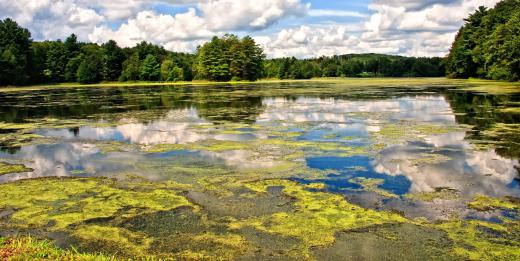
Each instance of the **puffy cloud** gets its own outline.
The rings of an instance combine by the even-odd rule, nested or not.
[[[94,30],[89,36],[89,40],[94,42],[101,43],[111,39],[115,40],[121,45],[127,47],[132,46],[141,41],[148,41],[168,47],[168,49],[180,51],[190,51],[194,49],[201,39],[205,39],[210,38],[213,34],[207,27],[205,20],[197,15],[195,9],[191,8],[185,13],[177,14],[173,16],[160,14],[150,11],[145,11],[138,13],[136,17],[128,20],[125,24],[123,24],[115,31],[105,26],[97,27]]]
[[[227,31],[252,31],[266,28],[287,16],[300,16],[306,14],[310,4],[304,4],[299,0],[266,0],[261,2],[250,0],[210,0],[198,3],[195,7],[189,8],[186,12],[173,15],[165,14],[158,14],[152,11],[142,11],[115,30],[105,26],[96,27],[89,37],[90,41],[101,43],[113,38],[123,46],[133,46],[138,42],[144,40],[163,45],[168,49],[176,51],[193,51],[195,47],[215,34],[220,34]]]
[[[398,7],[403,7],[410,10],[419,10],[434,5],[452,5],[459,4],[464,1],[462,0],[419,0],[421,1],[415,0],[374,0],[373,3],[379,5],[384,5]]]
[[[318,56],[351,53],[381,53],[414,56],[444,56],[448,51],[457,31],[466,17],[481,5],[492,7],[498,0],[431,0],[424,1],[410,0],[394,0],[390,1],[374,0],[369,6],[369,10],[373,13],[360,23],[351,24],[309,25],[284,29],[274,35],[259,37],[257,39],[272,57],[294,56],[299,57],[314,57]],[[321,12],[317,10],[311,10],[310,14]]]
[[[16,1],[0,1],[0,18],[7,17],[11,17],[22,25],[30,28],[33,35],[36,39],[50,39],[63,38],[72,33],[76,33],[80,36],[85,36],[98,24],[106,19],[93,9],[79,4],[71,0],[18,0]]]
[[[101,43],[111,39],[118,41],[122,46],[131,46],[143,40],[159,44],[172,51],[194,51],[199,44],[216,34],[227,32],[255,32],[257,41],[261,43],[270,57],[294,56],[305,57],[351,53],[366,53],[370,52],[418,56],[442,56],[446,54],[463,19],[481,5],[491,7],[499,0],[373,0],[368,6],[368,14],[347,10],[323,9],[312,9],[306,0],[149,0],[113,0],[109,1],[95,0],[18,0],[16,1],[0,1],[0,18],[10,16],[32,31],[36,40],[64,38],[71,33],[76,33],[80,39]],[[257,33],[289,17],[300,17],[307,15],[312,16],[311,20],[314,24],[287,26],[275,32]],[[158,6],[183,7],[181,13],[160,12]],[[354,18],[356,22],[339,24],[334,20],[343,17]]]
[[[318,26],[303,26],[295,28],[284,29],[274,36],[254,38],[262,45],[270,57],[282,57],[293,56],[303,58],[341,54],[354,53],[378,53],[393,54],[415,56],[443,56],[451,44],[456,32],[416,32],[412,33],[413,37],[408,34],[404,33],[393,35],[384,33],[372,32],[367,32],[359,33],[360,29],[352,26],[340,25],[331,25],[326,27]]]
[[[464,18],[480,6],[492,6],[498,2],[498,0],[476,0],[454,1],[416,1],[408,0],[386,1],[376,1],[368,7],[374,12],[366,24],[366,30],[376,32],[391,30],[435,31],[447,30],[452,31],[457,30],[462,23]]]
[[[312,9],[307,13],[311,16],[321,17],[319,16],[332,17],[336,16],[341,17],[359,17],[363,18],[367,16],[363,13],[351,11],[338,10],[328,9]]]
[[[99,10],[101,14],[109,20],[124,20],[133,17],[138,13],[143,10],[149,10],[153,5],[157,4],[180,5],[185,5],[187,4],[192,5],[201,2],[196,0],[112,0],[108,1],[104,0],[77,0],[77,2],[84,6],[89,6]]]
[[[310,7],[310,4],[302,4],[300,0],[265,0],[261,1],[253,0],[212,0],[200,3],[199,7],[205,20],[210,28],[214,31],[225,31],[230,30],[234,31],[241,30],[252,30],[263,29],[275,23],[281,19],[290,16],[300,16],[305,15]]]

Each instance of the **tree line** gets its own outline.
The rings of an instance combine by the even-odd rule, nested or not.
[[[446,62],[447,71],[448,77],[459,78],[467,78],[471,77],[500,80],[520,80],[520,0],[505,0],[500,2],[492,9],[481,7],[467,18],[464,25],[459,31],[453,44]]]
[[[445,75],[444,63],[442,58],[422,58],[397,56],[377,54],[351,54],[328,57],[322,57],[314,59],[308,59],[300,60],[293,58],[272,59],[265,62],[264,76],[268,78],[291,79],[308,79],[316,77],[437,77]]]
[[[237,81],[244,80],[253,81],[262,78],[297,79],[309,79],[315,77],[427,77],[444,75],[444,64],[442,58],[419,58],[372,54],[335,56],[300,60],[295,58],[267,59],[261,47],[251,37],[246,36],[241,39],[234,35],[228,34],[221,37],[215,37],[210,41],[198,47],[195,54],[172,52],[161,47],[144,41],[131,48],[122,48],[113,40],[100,44],[80,42],[76,35],[72,34],[64,40],[36,42],[32,41],[30,31],[21,27],[11,18],[0,20],[0,85],[18,85],[67,82],[94,83],[105,81],[186,81],[199,80],[222,81]]]

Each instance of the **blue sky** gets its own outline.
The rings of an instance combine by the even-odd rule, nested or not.
[[[251,35],[265,50],[269,57],[295,56],[300,58],[349,53],[366,53],[370,52],[414,56],[442,56],[446,54],[463,19],[481,5],[491,7],[499,0],[362,0],[356,1],[334,0],[321,1],[315,0],[109,0],[0,0],[0,18],[10,17],[31,30],[34,40],[48,40],[63,39],[72,33],[76,33],[81,40],[101,43],[114,39],[122,46],[132,46],[143,40],[159,44],[170,50],[191,52],[199,45],[215,35],[234,33],[240,36]]]

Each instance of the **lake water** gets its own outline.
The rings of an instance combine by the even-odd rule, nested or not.
[[[191,259],[302,259],[380,258],[395,255],[411,244],[420,244],[407,256],[454,258],[445,254],[466,246],[472,252],[471,244],[450,234],[449,228],[430,225],[445,222],[481,222],[478,226],[514,226],[514,236],[518,237],[520,185],[519,176],[520,113],[507,109],[520,107],[520,93],[491,94],[462,90],[457,85],[370,87],[343,86],[339,83],[288,83],[278,84],[225,85],[168,87],[74,88],[0,93],[0,122],[4,122],[0,134],[0,162],[25,165],[30,171],[0,175],[0,194],[7,195],[0,205],[0,224],[5,228],[3,234],[33,234],[52,239],[64,248],[74,244],[82,250],[134,256],[140,254]],[[330,216],[329,199],[310,213],[302,209],[321,202],[315,196],[340,197],[356,208],[359,220],[369,219],[358,212],[389,213],[393,221],[360,222],[356,219],[348,225]],[[110,193],[99,188],[70,193],[81,197],[54,198],[46,194],[59,194],[63,188],[42,189],[50,182],[74,187],[76,182],[100,181],[102,177],[114,179]],[[169,208],[167,199],[162,197],[160,207],[136,204],[141,196],[121,200],[129,193],[141,192],[140,187],[154,188],[143,192],[172,191],[186,203]],[[505,247],[517,247],[495,231],[482,236],[486,240],[501,238]],[[43,190],[33,193],[25,191],[9,194],[13,184]],[[300,223],[296,216],[306,214],[305,219],[328,222],[326,226]],[[314,229],[324,233],[324,245],[309,239],[315,234]],[[304,231],[291,232],[290,222],[297,227],[310,227]],[[258,186],[263,182],[270,183],[263,192]],[[288,216],[276,226],[282,212]],[[390,234],[402,239],[390,240],[384,235]],[[425,248],[421,241],[437,243]],[[27,193],[27,200],[13,200]],[[96,234],[84,233],[89,230],[100,229]],[[38,205],[38,210],[28,211]]]

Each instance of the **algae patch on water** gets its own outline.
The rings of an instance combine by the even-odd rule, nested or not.
[[[358,178],[353,178],[349,180],[349,182],[360,185],[363,189],[362,190],[373,192],[384,197],[389,198],[398,198],[399,196],[397,195],[380,188],[378,187],[381,185],[385,182],[383,179],[369,179],[361,177],[356,177]]]
[[[179,195],[178,187],[174,183],[153,185],[143,181],[127,181],[123,182],[109,179],[67,178],[63,179],[55,178],[26,180],[5,184],[0,184],[0,191],[3,199],[0,203],[0,209],[14,211],[8,217],[8,222],[2,225],[16,229],[28,229],[34,227],[45,227],[47,231],[64,232],[70,233],[72,237],[77,238],[83,241],[106,242],[103,244],[119,244],[121,249],[125,249],[131,255],[143,250],[143,246],[146,246],[146,238],[135,241],[130,240],[142,237],[140,235],[112,227],[94,226],[88,224],[88,220],[110,218],[117,216],[134,216],[139,213],[147,213],[172,209],[182,206],[191,206],[187,199]]]
[[[295,210],[290,212],[283,212],[237,221],[232,224],[230,228],[239,229],[245,227],[252,227],[258,230],[297,238],[305,242],[302,246],[301,251],[307,252],[310,247],[331,245],[334,241],[336,232],[346,230],[360,228],[380,224],[405,222],[407,220],[401,216],[396,214],[365,209],[349,203],[341,196],[323,192],[313,192],[309,191],[303,186],[291,181],[281,180],[266,180],[247,184],[247,187],[260,193],[265,193],[271,187],[283,187],[283,193],[290,197],[296,198],[293,204]]]
[[[19,164],[12,164],[1,162],[0,163],[0,176],[2,175],[14,173],[29,172],[33,170],[31,168],[27,168],[25,165]]]
[[[417,200],[429,202],[433,202],[437,199],[442,200],[456,200],[461,197],[460,196],[460,191],[453,189],[445,187],[439,187],[434,189],[434,191],[426,192],[420,192],[416,193],[406,194],[405,197],[413,200]]]
[[[457,260],[456,256],[451,251],[452,242],[443,231],[413,224],[393,224],[389,225],[376,226],[359,229],[346,232],[341,232],[337,234],[335,243],[330,247],[313,249],[313,256],[320,260],[410,260]]]
[[[465,260],[520,260],[520,223],[507,221],[502,224],[493,223],[484,221],[472,220],[468,221],[453,221],[435,225],[436,228],[446,231],[447,236],[455,243],[451,251],[459,257]]]
[[[493,198],[483,195],[476,195],[473,200],[473,201],[468,204],[468,207],[480,211],[491,211],[500,209],[505,210],[511,210],[515,209],[520,210],[520,200],[514,198],[508,197],[501,199],[497,198]]]

